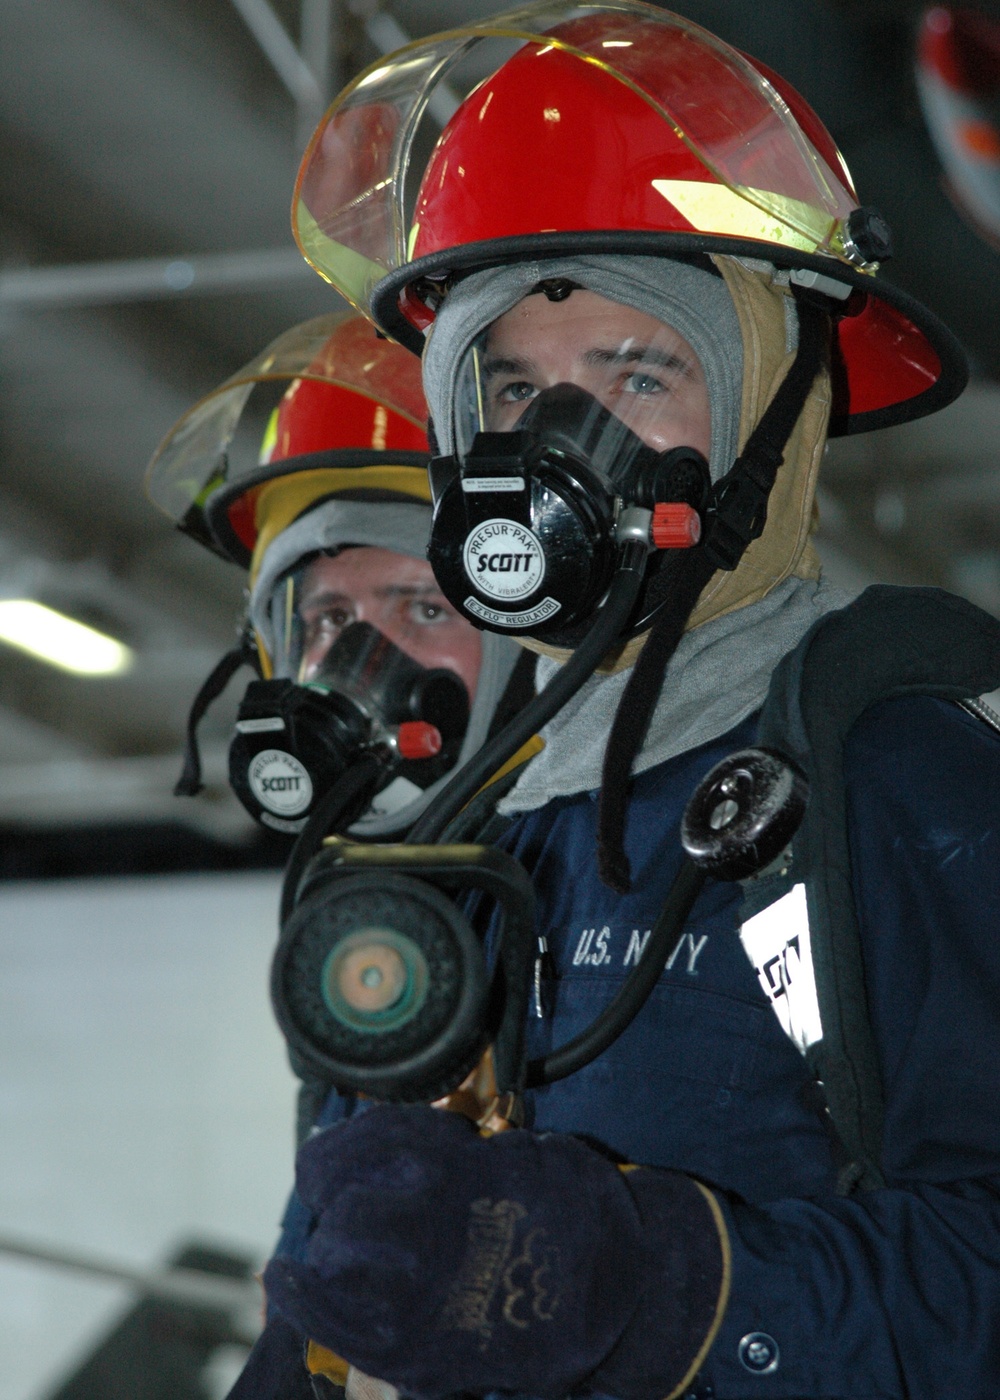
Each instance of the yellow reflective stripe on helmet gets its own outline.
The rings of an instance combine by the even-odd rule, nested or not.
[[[278,422],[280,409],[277,405],[269,416],[259,451],[258,460],[258,465],[265,465],[269,463],[271,455],[277,442],[278,430]]]
[[[379,464],[359,467],[325,468],[293,473],[272,479],[261,487],[257,498],[255,517],[258,532],[250,568],[251,587],[255,580],[265,551],[277,536],[314,504],[325,497],[349,490],[381,490],[408,496],[420,503],[430,503],[430,489],[426,471],[423,467]]]
[[[747,187],[742,194],[725,185],[708,182],[666,179],[653,179],[651,184],[697,231],[780,243],[808,252],[827,249],[840,222],[827,212],[802,201]]]

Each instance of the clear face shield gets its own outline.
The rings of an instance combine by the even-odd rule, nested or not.
[[[152,501],[182,529],[204,543],[218,548],[221,524],[223,551],[239,563],[248,563],[258,531],[254,518],[255,490],[282,471],[282,460],[323,449],[345,456],[343,466],[358,465],[368,455],[405,448],[398,460],[409,463],[426,447],[423,431],[427,416],[417,366],[395,346],[375,338],[370,324],[350,312],[340,311],[305,322],[280,335],[255,358],[187,411],[161,442],[146,472],[146,490]],[[337,399],[335,419],[312,435],[317,441],[304,446],[273,438],[274,415],[290,387],[304,380],[334,391]]]
[[[303,158],[293,202],[293,228],[305,258],[357,308],[371,307],[372,294],[386,275],[441,252],[441,258],[421,269],[430,280],[456,266],[448,251],[487,239],[552,234],[567,228],[659,228],[758,240],[847,260],[846,222],[857,201],[844,162],[814,117],[799,113],[808,134],[769,80],[738,52],[680,16],[629,0],[578,4],[559,0],[521,7],[420,41],[376,63],[346,87],[322,120]],[[636,131],[617,128],[615,111],[631,93],[650,123],[649,144],[636,147]],[[434,315],[403,289],[398,310],[421,330]],[[495,89],[494,76],[515,54],[522,65],[518,77]],[[556,79],[534,82],[543,65]],[[455,111],[471,92],[466,119]],[[426,171],[419,167],[436,140]]]

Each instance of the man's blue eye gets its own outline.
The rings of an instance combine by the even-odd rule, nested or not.
[[[626,392],[642,395],[652,395],[663,391],[664,387],[661,381],[650,374],[640,371],[636,371],[627,377],[624,385]]]
[[[534,385],[526,381],[519,381],[506,384],[501,391],[499,396],[503,401],[512,402],[524,401],[534,396],[537,391]]]

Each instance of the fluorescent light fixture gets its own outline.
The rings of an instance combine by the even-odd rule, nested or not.
[[[0,640],[29,653],[44,662],[79,675],[115,675],[126,671],[132,664],[134,653],[124,644],[96,630],[33,600],[25,599],[0,599]]]

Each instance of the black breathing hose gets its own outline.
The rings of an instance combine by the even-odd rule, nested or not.
[[[541,727],[592,674],[623,629],[631,613],[643,580],[647,548],[644,543],[628,540],[623,549],[604,604],[589,633],[551,683],[524,708],[468,762],[431,803],[405,839],[410,844],[433,844],[465,805],[493,775]],[[333,827],[355,820],[372,795],[385,765],[372,753],[362,755],[325,794],[297,838],[285,872],[280,905],[280,922],[283,926],[294,908],[298,887],[306,866]]]
[[[371,799],[385,772],[385,761],[370,751],[360,755],[323,796],[299,833],[291,852],[283,879],[278,926],[283,927],[293,910],[300,880],[308,862],[320,847],[325,837],[340,825],[349,825],[358,818]]]
[[[458,844],[468,842],[480,844],[490,844],[489,840],[484,840],[483,833],[491,826],[496,814],[496,805],[516,783],[522,772],[522,765],[516,765],[501,777],[495,779],[482,788],[448,824],[440,838],[441,844]]]
[[[638,962],[613,999],[586,1031],[549,1054],[529,1061],[527,1066],[526,1088],[538,1087],[569,1076],[604,1052],[625,1030],[641,1009],[659,978],[669,954],[675,946],[687,917],[707,878],[704,870],[685,857]]]
[[[566,663],[543,690],[465,765],[436,797],[415,824],[406,839],[409,844],[433,844],[459,811],[508,759],[514,755],[576,692],[592,674],[621,634],[633,610],[644,576],[648,548],[643,542],[629,541],[622,546],[621,556],[604,603],[591,629]]]
[[[590,631],[549,685],[516,715],[443,789],[405,838],[408,844],[434,844],[460,813],[463,819],[455,827],[480,826],[484,814],[461,812],[465,806],[504,763],[536,733],[588,679],[618,639],[632,614],[644,577],[648,548],[642,541],[627,541],[621,548],[619,560],[604,602]],[[355,821],[371,797],[384,773],[384,763],[373,754],[363,754],[322,798],[295,842],[285,874],[281,897],[280,920],[283,927],[294,909],[299,886],[308,864],[329,832]],[[637,981],[637,967],[612,1005],[587,1034],[577,1039],[589,1045],[596,1030],[599,1034],[629,988]],[[610,1043],[639,1010],[639,999],[607,1038]],[[659,922],[649,939],[648,951],[655,959]],[[578,1044],[573,1042],[550,1057],[558,1062]],[[576,1063],[552,1077],[571,1072]],[[645,972],[647,959],[640,960]],[[471,830],[465,839],[474,839]]]

